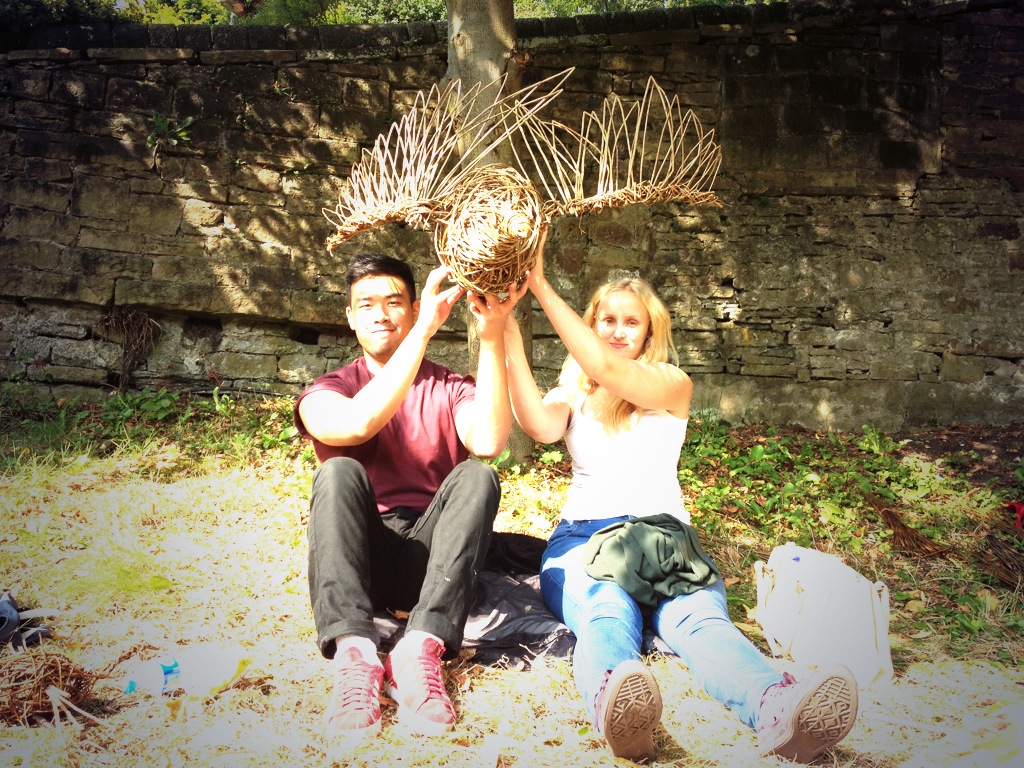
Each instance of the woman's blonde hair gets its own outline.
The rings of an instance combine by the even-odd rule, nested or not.
[[[621,291],[631,292],[641,301],[649,316],[648,334],[642,351],[637,359],[642,362],[655,363],[670,362],[678,366],[678,353],[671,334],[671,318],[667,308],[647,282],[639,278],[622,278],[604,283],[595,291],[583,316],[583,320],[591,329],[595,328],[597,310],[602,301],[610,294]],[[632,415],[639,410],[634,404],[615,396],[609,396],[598,412],[591,414],[597,418],[611,431],[621,429]],[[575,359],[568,356],[563,364],[559,379],[559,385],[585,393],[592,392],[597,384],[585,374]]]

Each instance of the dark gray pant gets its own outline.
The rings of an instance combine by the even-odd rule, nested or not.
[[[362,464],[350,458],[338,457],[325,461],[314,473],[308,530],[310,595],[320,650],[327,659],[335,655],[335,637],[357,635],[380,641],[372,619],[375,610],[387,609],[409,611],[407,628],[427,631],[441,639],[450,655],[461,649],[465,623],[474,597],[478,571],[486,556],[500,499],[500,484],[496,471],[474,459],[461,463],[448,475],[423,515],[401,507],[382,516],[378,511],[375,495]]]

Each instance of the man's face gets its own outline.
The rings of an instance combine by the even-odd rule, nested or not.
[[[382,275],[365,276],[351,286],[350,306],[346,310],[348,322],[365,354],[380,365],[384,365],[408,334],[417,318],[419,303],[411,301],[407,286],[398,278]]]

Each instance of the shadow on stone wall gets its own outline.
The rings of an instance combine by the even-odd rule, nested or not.
[[[1014,421],[1024,405],[1023,256],[1020,247],[1024,172],[1017,152],[1021,121],[1019,80],[1024,16],[1014,1],[931,4],[895,3],[848,2],[715,7],[571,19],[519,20],[519,44],[532,55],[528,79],[576,67],[551,115],[573,126],[608,94],[639,95],[650,76],[697,113],[723,146],[724,164],[716,187],[724,208],[637,207],[554,221],[548,254],[557,287],[578,308],[598,283],[623,272],[650,279],[671,308],[683,365],[698,381],[698,404],[736,421],[801,424],[819,428]],[[134,386],[210,389],[215,385],[291,393],[355,355],[358,347],[343,322],[345,265],[353,252],[375,248],[413,260],[420,281],[435,261],[429,235],[394,225],[362,235],[329,254],[322,244],[332,228],[323,215],[359,154],[445,72],[444,25],[420,24],[368,28],[100,27],[44,30],[0,60],[0,339],[4,376],[48,384],[56,394],[116,386],[120,349],[100,321],[113,306],[142,309],[164,329],[156,347],[134,373]],[[458,312],[433,345],[430,355],[458,369],[467,367],[464,319]],[[564,352],[541,316],[536,316],[535,360],[541,379],[552,381]]]

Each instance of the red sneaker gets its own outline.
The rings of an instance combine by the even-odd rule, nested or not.
[[[383,665],[368,663],[356,648],[350,647],[341,652],[342,656],[334,671],[334,686],[325,715],[325,731],[330,736],[357,737],[372,736],[381,729],[381,710],[379,697],[381,692],[384,673]]]
[[[829,668],[820,668],[800,683],[787,673],[783,682],[768,688],[763,695],[759,714],[758,741],[762,754],[776,754],[793,761],[807,763],[845,738],[853,727],[858,711],[858,688],[852,673],[845,667],[837,665]]]
[[[399,704],[397,720],[416,732],[429,736],[439,735],[451,729],[455,720],[455,709],[446,691],[441,666],[441,658],[445,652],[444,644],[430,636],[417,643],[404,639],[399,642],[388,657],[385,667],[387,694]]]
[[[635,762],[644,762],[655,759],[656,751],[653,741],[653,732],[659,723],[662,711],[662,700],[656,680],[650,669],[639,660],[628,660],[620,663],[608,675],[597,699],[596,715],[598,731],[603,735],[615,757],[623,757]]]

